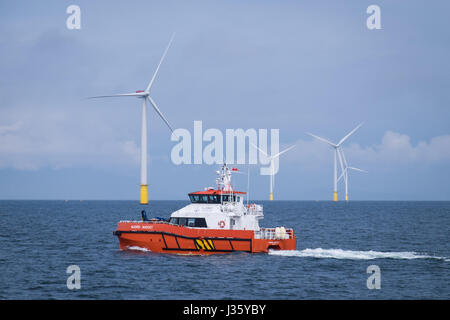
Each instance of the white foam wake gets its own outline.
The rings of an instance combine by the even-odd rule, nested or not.
[[[130,246],[126,248],[129,250],[139,251],[148,252],[152,252],[149,249],[137,246]]]
[[[320,248],[312,249],[307,249],[301,250],[269,250],[270,255],[288,256],[303,257],[324,258],[345,259],[356,260],[389,259],[436,259],[450,261],[450,259],[444,257],[425,255],[414,252],[394,252],[364,251],[357,251],[337,249],[324,249]]]

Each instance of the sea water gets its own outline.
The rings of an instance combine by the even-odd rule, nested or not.
[[[265,217],[261,222],[262,227],[282,226],[294,229],[297,237],[297,251],[272,251],[267,254],[236,253],[208,256],[183,256],[153,253],[138,247],[120,252],[117,238],[112,234],[119,220],[140,219],[140,206],[134,201],[72,201],[0,201],[0,299],[450,299],[450,202],[429,202],[355,201],[334,203],[326,201],[263,201]],[[171,212],[189,204],[185,201],[152,201],[147,209],[148,217],[168,217]],[[73,265],[79,266],[80,289],[68,289],[67,280],[71,275],[66,269]],[[374,265],[379,268],[380,289],[368,289],[367,280],[373,275],[367,268]]]

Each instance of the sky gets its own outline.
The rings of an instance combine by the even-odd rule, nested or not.
[[[275,178],[275,200],[331,200],[333,184],[333,152],[328,146],[305,134],[311,132],[336,142],[360,123],[364,125],[342,145],[349,164],[369,171],[349,173],[349,196],[351,200],[450,200],[450,61],[449,1],[348,1],[132,1],[120,2],[89,0],[31,2],[20,1],[0,1],[0,199],[137,200],[139,196],[141,112],[139,99],[88,100],[89,96],[130,92],[145,89],[172,34],[176,35],[155,81],[151,95],[174,128],[185,128],[193,133],[194,120],[201,120],[205,129],[279,129],[280,148],[297,146],[280,157],[280,168]],[[171,150],[177,144],[170,139],[170,132],[154,111],[148,108],[149,200],[186,199],[187,193],[215,185],[217,165],[175,165],[171,160]],[[242,171],[250,170],[250,199],[265,200],[269,197],[269,177],[259,174],[260,165],[238,165]],[[366,25],[368,5],[379,5],[381,12],[381,29],[369,30]],[[76,4],[81,9],[81,29],[68,30],[66,7]],[[247,191],[247,176],[235,175],[233,182],[236,189]],[[344,186],[340,181],[339,194],[342,199]]]

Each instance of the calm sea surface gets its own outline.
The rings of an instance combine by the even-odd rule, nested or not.
[[[139,219],[140,207],[133,201],[0,201],[0,299],[450,299],[450,202],[351,202],[347,203],[290,201],[263,202],[265,218],[260,225],[267,227],[284,226],[294,228],[297,236],[297,251],[285,251],[260,254],[237,253],[213,256],[179,256],[137,251],[120,251],[117,239],[112,234],[119,220]],[[171,212],[187,204],[183,201],[153,201],[149,207],[150,216],[168,217]],[[69,290],[66,285],[67,277],[66,269],[69,265],[79,265],[81,272],[81,290]],[[378,265],[381,275],[381,289],[368,290],[366,283],[369,276],[366,269],[371,265]]]

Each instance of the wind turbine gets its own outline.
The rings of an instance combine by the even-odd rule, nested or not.
[[[340,148],[338,152],[340,162],[341,170],[342,171],[341,175],[338,179],[338,181],[342,178],[344,178],[345,186],[345,200],[347,201],[349,200],[348,195],[348,169],[361,172],[368,173],[368,171],[354,167],[348,166],[348,164],[345,157],[344,152],[342,148]]]
[[[319,140],[328,144],[332,147],[334,148],[334,170],[333,197],[333,201],[338,201],[337,186],[338,179],[337,174],[338,169],[337,166],[337,158],[340,157],[339,149],[341,149],[341,147],[342,143],[348,139],[351,135],[361,127],[363,123],[361,123],[355,128],[351,131],[345,136],[336,144],[324,138],[315,135],[310,133],[306,133],[309,135]],[[344,171],[344,170],[341,166],[341,170]]]
[[[111,95],[88,97],[91,98],[126,97],[135,97],[142,100],[142,118],[141,141],[141,172],[140,195],[140,204],[147,205],[148,203],[148,195],[147,172],[147,104],[147,100],[149,101],[153,108],[173,133],[173,129],[156,104],[150,95],[150,91],[162,63],[169,49],[175,34],[173,34],[168,44],[150,81],[145,90],[138,90],[132,93],[117,94]]]
[[[280,152],[272,156],[270,156],[265,152],[261,149],[252,143],[252,145],[267,157],[270,161],[270,173],[271,171],[270,178],[270,201],[274,200],[273,199],[274,179],[274,166],[273,164],[275,159],[279,157],[282,154],[290,150],[295,147],[295,145],[291,146]]]

